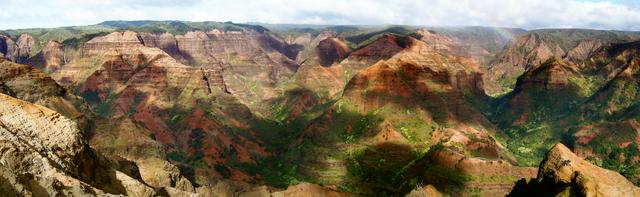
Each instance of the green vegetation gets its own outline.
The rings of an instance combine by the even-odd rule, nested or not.
[[[590,148],[594,154],[589,160],[599,166],[618,171],[636,184],[640,183],[640,172],[637,161],[631,161],[638,156],[637,144],[633,143],[625,147],[620,145],[624,142],[632,142],[636,137],[636,131],[628,126],[626,121],[637,121],[640,97],[639,84],[637,70],[631,68],[631,73],[615,76],[611,79],[606,79],[611,75],[610,71],[603,71],[603,65],[619,65],[621,71],[631,64],[633,59],[637,58],[637,54],[632,54],[622,57],[619,51],[604,57],[595,59],[588,63],[579,72],[568,70],[567,74],[568,86],[547,86],[550,62],[546,62],[533,71],[529,71],[529,80],[538,83],[528,84],[525,88],[511,92],[495,99],[492,105],[495,111],[486,114],[491,117],[494,123],[509,136],[507,146],[521,165],[532,166],[537,166],[548,149],[557,142],[562,142],[569,146],[577,145],[575,131],[586,125],[590,125],[599,131],[590,133],[592,140],[581,148],[586,149]],[[572,43],[563,43],[568,46]]]
[[[139,32],[164,33],[167,32],[176,35],[183,35],[190,31],[209,31],[213,29],[218,29],[226,31],[241,31],[245,28],[252,29],[259,32],[263,32],[268,29],[257,25],[237,24],[230,22],[213,22],[209,21],[203,22],[171,21],[106,21],[96,25],[80,26],[75,26],[52,28],[34,28],[26,29],[6,30],[1,32],[13,37],[17,37],[23,34],[29,34],[35,39],[35,43],[33,47],[30,55],[34,56],[44,48],[49,41],[57,41],[62,43],[65,48],[65,56],[70,57],[78,51],[79,47],[94,37],[102,36],[115,31],[122,31],[129,30]]]
[[[240,31],[244,28],[252,29],[259,32],[263,32],[267,29],[259,26],[242,24],[237,24],[230,22],[213,22],[209,21],[201,22],[173,21],[107,21],[99,24],[99,25],[116,29],[119,31],[128,30],[139,32],[166,33],[167,32],[176,35],[182,35],[190,31],[208,31],[214,29],[220,29],[226,31]]]
[[[376,40],[385,34],[389,34],[410,35],[414,33],[415,29],[410,27],[400,26],[393,26],[380,30],[368,30],[371,32],[360,32],[350,33],[353,35],[345,35],[346,31],[343,35],[348,43],[352,50],[366,45]]]
[[[604,157],[598,158],[591,157],[587,159],[599,166],[605,168],[617,171],[628,179],[635,183],[636,185],[640,185],[640,167],[637,162],[632,161],[635,158],[640,157],[640,152],[636,143],[633,143],[623,149],[617,146],[612,146],[606,143],[598,142],[594,143],[590,144],[594,149],[594,153],[598,155],[602,155]]]
[[[557,43],[563,51],[567,51],[572,48],[578,45],[580,41],[588,39],[596,39],[604,41],[615,41],[613,42],[631,41],[638,38],[638,34],[632,32],[618,31],[609,30],[611,31],[596,30],[580,29],[542,29],[540,30],[534,30],[533,33],[540,37],[544,40],[549,43]]]
[[[287,160],[282,160],[282,158],[275,156],[277,157],[269,157],[258,160],[256,165],[235,162],[230,165],[239,167],[249,174],[254,175],[259,174],[262,176],[265,183],[271,186],[282,188],[300,183],[300,180],[298,180],[297,165],[289,162],[283,162]]]
[[[450,100],[443,89],[432,88],[436,92],[428,97],[398,98],[388,95],[371,95],[365,89],[360,93],[392,103],[375,109],[366,109],[345,98],[336,101],[322,90],[316,92],[295,86],[284,88],[285,93],[268,103],[253,102],[250,107],[260,107],[260,113],[250,111],[230,95],[204,95],[200,92],[183,94],[193,103],[169,103],[167,126],[177,135],[188,135],[188,140],[180,142],[178,150],[172,150],[166,155],[170,160],[179,163],[181,168],[188,166],[185,175],[192,178],[194,168],[213,169],[225,178],[231,177],[233,169],[239,169],[252,176],[261,177],[257,182],[282,188],[305,181],[339,186],[341,190],[367,195],[399,196],[424,183],[432,184],[445,193],[463,193],[464,184],[470,181],[498,183],[514,182],[514,177],[466,176],[448,166],[439,166],[433,160],[433,154],[444,149],[443,145],[432,140],[432,133],[456,123],[449,120],[452,114],[464,109],[451,109],[455,102]],[[510,138],[505,144],[521,165],[537,166],[546,151],[556,142],[573,140],[570,130],[578,126],[606,121],[617,121],[640,117],[637,111],[640,92],[636,75],[632,79],[616,78],[610,84],[600,72],[574,74],[569,72],[569,85],[558,90],[551,90],[543,83],[497,96],[490,101],[463,90],[468,107],[482,112]],[[12,35],[27,33],[36,36],[38,52],[45,40],[61,40],[69,56],[90,39],[113,31],[130,30],[141,32],[184,34],[190,31],[218,29],[236,31],[248,28],[261,32],[267,30],[259,26],[211,22],[157,21],[108,21],[95,26],[59,28],[46,30],[36,29],[9,31]],[[230,133],[235,144],[244,139],[254,141],[274,155],[269,157],[251,157],[256,163],[237,161],[238,151],[233,147],[225,147],[222,153],[230,160],[213,164],[205,164],[205,150],[211,134],[205,129],[186,129],[191,114],[195,109],[202,109],[221,131]],[[596,138],[589,145],[599,157],[590,158],[595,164],[616,170],[638,183],[639,166],[631,160],[640,155],[635,142],[624,148],[618,146],[617,140],[608,138]],[[388,27],[370,27],[337,26],[324,28],[334,30],[353,50],[362,47],[389,33],[416,37],[413,27],[394,26]],[[558,39],[565,35],[550,29],[536,34],[558,43],[564,50],[576,44],[578,39],[597,36],[616,38],[623,36],[615,32],[604,34],[592,32],[578,32],[568,40]],[[112,103],[118,95],[112,94],[102,101],[97,92],[84,92],[82,96],[97,114],[107,118],[113,115]],[[242,84],[256,99],[267,93],[262,87],[263,83],[238,74],[229,79]],[[408,141],[376,143],[372,138],[385,128],[401,134]],[[532,81],[549,81],[551,62],[546,62],[530,75]],[[440,32],[462,35],[461,39],[476,36],[465,30],[444,28]],[[505,78],[498,81],[502,87],[513,88],[519,78]],[[289,33],[293,36],[305,33],[318,34],[320,30],[300,28]],[[236,53],[227,55],[229,64],[243,64]],[[347,69],[342,72],[347,83],[356,73]],[[623,57],[608,60],[596,60],[598,65],[613,61],[626,62]],[[482,192],[475,187],[465,191],[473,196]],[[134,103],[138,104],[144,100],[144,95],[135,94]],[[96,57],[91,64],[97,68],[101,57]],[[136,73],[145,68],[146,64],[136,65]],[[203,60],[193,59],[194,65],[201,65]],[[499,47],[490,45],[488,50],[497,51]],[[468,122],[472,127],[485,122]],[[463,153],[467,156],[477,156],[481,153]],[[125,113],[130,116],[137,112],[131,109]],[[290,82],[281,82],[276,87],[283,87]],[[472,142],[479,139],[474,136],[468,136]],[[494,138],[502,142],[502,136],[498,135]],[[465,121],[467,117],[462,117],[457,121]],[[119,139],[116,144],[126,143]]]
[[[353,125],[352,124],[351,130],[345,130],[343,134],[342,134],[345,139],[346,144],[347,143],[355,143],[360,136],[364,134],[366,132],[372,129],[376,123],[380,122],[381,120],[382,119],[376,116],[376,112],[375,111],[367,114],[362,117]]]
[[[419,116],[415,115],[409,110],[407,110],[404,115],[398,115],[403,116],[402,121],[400,121],[396,124],[394,124],[395,129],[401,133],[405,138],[411,142],[416,143],[421,143],[425,142],[425,139],[429,139],[431,135],[439,126],[434,123],[429,123],[424,120]]]
[[[357,182],[363,183],[374,188],[365,188],[381,191],[380,196],[390,196],[409,192],[417,184],[418,174],[407,174],[406,172],[415,162],[423,157],[426,151],[420,151],[416,150],[411,147],[399,144],[393,144],[389,143],[372,147],[368,147],[359,151],[352,152],[348,159],[349,163],[348,167],[349,173]]]
[[[78,49],[84,44],[90,40],[96,37],[107,35],[107,34],[112,31],[101,31],[99,32],[82,34],[62,40],[62,43],[65,48],[65,52],[71,49]]]
[[[184,162],[186,157],[185,158],[185,153],[181,151],[175,151],[173,152],[169,152],[167,155],[167,156],[170,160],[180,162]]]
[[[201,168],[206,166],[206,164],[204,164],[203,157],[204,156],[202,150],[203,143],[203,139],[205,136],[205,134],[203,130],[198,128],[199,129],[193,129],[190,134],[188,143],[191,150],[192,150],[192,154],[188,157],[186,162],[195,167],[199,167]]]
[[[594,94],[602,85],[605,80],[605,79],[599,76],[589,77],[577,77],[572,76],[568,77],[568,79],[571,83],[575,84],[578,88],[580,96],[584,97],[588,97]]]
[[[183,116],[184,116],[188,113],[187,112],[186,110],[182,110],[178,105],[174,104],[173,107],[170,108],[168,112],[169,116],[168,122],[167,122],[170,127],[174,129],[179,129],[181,125],[179,124],[182,120]]]
[[[215,170],[219,173],[225,178],[229,178],[231,175],[231,173],[228,167],[224,165],[220,164],[215,164],[214,167]]]
[[[28,29],[8,30],[4,32],[12,36],[17,37],[23,34],[28,34],[32,36],[36,41],[33,47],[30,55],[32,56],[37,54],[50,41],[55,41],[62,42],[67,46],[66,44],[80,43],[81,40],[84,40],[92,35],[102,35],[108,32],[114,31],[114,29],[107,27],[99,25],[91,25],[87,26],[62,27],[56,28],[34,28]],[[68,41],[66,43],[62,41]],[[81,42],[83,43],[87,41]]]
[[[619,131],[615,134],[609,134],[605,136],[598,136],[592,140],[588,144],[592,149],[596,156],[586,158],[595,164],[604,168],[611,169],[619,172],[637,185],[640,184],[640,167],[638,161],[634,161],[640,157],[640,151],[636,142],[627,141],[633,138],[634,140],[636,131],[632,128],[623,128],[627,125],[608,124],[605,129]],[[622,147],[616,142],[626,141],[630,142],[627,146]]]
[[[510,92],[515,88],[517,80],[517,77],[508,77],[504,78],[501,78],[497,79],[497,82],[500,87],[502,87],[502,92],[506,93]]]
[[[88,103],[92,105],[92,108],[95,113],[102,117],[106,118],[110,118],[113,114],[113,110],[111,104],[112,101],[117,98],[117,94],[112,94],[107,98],[103,101],[100,99],[97,92],[87,91],[88,92],[83,92],[81,95]]]
[[[228,55],[227,59],[229,64],[234,65],[241,63],[239,59],[238,58],[237,52],[236,54],[235,52],[233,53],[228,54]]]
[[[538,166],[545,153],[555,144],[562,140],[562,130],[555,130],[551,125],[545,124],[528,124],[523,127],[507,130],[511,140],[508,141],[507,146],[515,156],[519,164],[526,166]]]
[[[422,149],[401,144],[391,143],[383,143],[350,152],[347,159],[350,178],[359,184],[347,185],[342,185],[343,188],[356,193],[366,191],[373,191],[376,196],[401,196],[406,194],[417,186],[426,183],[431,184],[440,190],[450,194],[461,192],[464,184],[472,179],[449,167],[437,165],[432,160],[434,154],[445,148],[440,144],[435,145],[430,148]]]

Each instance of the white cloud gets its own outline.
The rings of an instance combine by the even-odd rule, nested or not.
[[[330,1],[306,0],[263,0],[259,1],[249,0],[219,1],[193,0],[86,0],[82,1],[72,0],[0,0],[3,7],[0,11],[0,29],[36,27],[49,27],[93,24],[107,20],[170,20],[256,22],[310,24],[395,24],[418,25],[475,25],[532,28],[547,28],[560,27],[632,30],[640,30],[640,8],[632,4],[577,0],[539,0],[535,1],[503,0],[354,0],[347,1],[339,0]]]

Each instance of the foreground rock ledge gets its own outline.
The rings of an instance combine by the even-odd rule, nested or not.
[[[523,179],[518,182],[511,193],[507,196],[640,196],[640,189],[617,172],[598,167],[579,157],[562,144],[558,143],[547,153],[540,166],[537,178],[533,179],[528,182]]]

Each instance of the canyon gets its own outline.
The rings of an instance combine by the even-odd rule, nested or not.
[[[0,193],[12,196],[79,196],[86,195],[167,196],[534,196],[633,196],[640,195],[640,148],[639,97],[640,34],[635,32],[569,29],[530,30],[486,27],[337,26],[321,27],[278,27],[273,30],[258,25],[213,22],[157,21],[108,21],[96,25],[61,28],[10,30],[0,32]]]

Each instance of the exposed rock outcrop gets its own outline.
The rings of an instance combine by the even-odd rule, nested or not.
[[[417,188],[413,190],[408,194],[404,197],[440,197],[444,195],[438,191],[435,187],[431,185],[427,185],[427,186]]]
[[[28,64],[35,67],[39,69],[50,73],[54,72],[67,62],[64,52],[64,47],[61,43],[54,41],[49,41],[47,45],[38,53],[34,56],[29,58]]]
[[[134,123],[131,119],[124,118],[112,120],[99,119],[96,123],[95,131],[90,140],[91,147],[108,157],[117,159],[123,162],[133,162],[135,167],[134,172],[139,174],[140,178],[147,184],[152,187],[157,189],[164,188],[170,188],[181,191],[195,193],[193,183],[183,176],[179,168],[165,159],[167,157],[163,145],[152,138],[152,132]]]
[[[358,49],[356,49],[352,52],[349,55],[341,64],[345,69],[354,74],[359,70],[367,67],[374,64],[380,60],[385,60],[408,48],[412,47],[417,40],[411,37],[393,34],[384,34],[379,38],[368,44]]]
[[[82,133],[75,122],[47,108],[16,99],[0,93],[0,146],[2,150],[0,160],[2,164],[2,178],[8,181],[11,186],[4,186],[11,188],[17,195],[26,195],[77,196],[87,194],[97,194],[110,193],[140,196],[151,196],[156,193],[150,188],[125,174],[113,169],[91,149],[83,138]]]
[[[622,32],[608,31],[586,30],[583,33],[578,30],[555,30],[537,30],[526,35],[515,38],[510,45],[506,47],[499,53],[494,61],[490,63],[488,74],[485,81],[488,85],[487,92],[491,94],[504,92],[504,89],[509,89],[513,87],[516,78],[527,70],[532,69],[552,58],[573,61],[579,64],[593,55],[604,46],[614,43],[634,41],[640,38],[636,35]]]
[[[10,37],[4,35],[0,35],[0,57],[2,57],[4,59],[12,60],[14,59],[13,55],[15,55],[16,48],[15,43]]]
[[[91,187],[71,176],[79,177],[82,167],[93,167],[79,165],[77,161],[86,160],[91,163],[96,158],[86,158],[88,148],[82,139],[81,133],[74,122],[49,109],[22,101],[0,93],[0,145],[2,147],[1,162],[6,171],[2,174],[10,174],[4,179],[14,179],[14,184],[25,188],[19,189],[22,194],[29,194],[38,195],[38,191],[48,195],[94,192]],[[65,191],[61,188],[56,188],[56,185],[65,185],[71,191]],[[19,178],[26,175],[35,177],[29,179]],[[88,187],[87,191],[83,188]]]
[[[286,43],[269,32],[260,32],[246,28],[241,31],[222,31],[215,29],[208,32],[195,31],[182,35],[176,36],[178,47],[182,53],[190,58],[190,64],[199,67],[208,68],[214,73],[210,78],[224,83],[216,83],[215,85],[224,85],[226,90],[237,97],[241,102],[249,106],[253,103],[258,102],[275,97],[279,92],[276,84],[291,77],[299,66],[282,51],[286,47]],[[251,84],[246,80],[251,79]]]
[[[84,58],[72,64],[68,70],[88,70],[91,74],[97,65],[84,69],[72,68],[78,65],[92,65],[108,51],[115,50],[117,54],[135,54],[141,47],[150,48],[157,47],[179,62],[200,69],[211,88],[217,88],[234,95],[243,103],[251,107],[250,103],[261,102],[274,97],[280,93],[277,84],[291,77],[299,66],[290,58],[296,59],[297,51],[276,35],[268,31],[260,31],[247,28],[237,31],[224,31],[216,29],[207,32],[199,31],[191,31],[183,35],[139,33],[129,31],[123,32],[115,32],[108,35],[92,39],[83,46],[81,54]],[[69,80],[73,83],[77,83],[72,79],[62,79],[64,85]],[[75,77],[81,79],[86,78],[86,72],[79,77]],[[248,84],[247,79],[251,80],[254,84]]]
[[[516,78],[527,70],[546,61],[550,58],[556,58],[560,59],[565,53],[563,50],[557,43],[549,42],[543,38],[539,33],[532,33],[515,39],[514,39],[512,44],[507,46],[497,57],[494,63],[491,64],[485,81],[488,84],[495,84],[496,82],[509,83],[515,82],[515,78]],[[489,86],[488,92],[489,94],[501,92],[500,87],[495,87]]]
[[[193,182],[197,177],[205,182],[213,182],[217,179],[226,178],[237,180],[246,180],[251,178],[243,172],[236,169],[216,169],[202,167],[210,165],[222,165],[233,159],[228,156],[233,152],[235,161],[252,164],[259,158],[270,155],[253,129],[248,125],[257,120],[246,107],[222,88],[226,82],[216,81],[216,71],[207,66],[191,66],[182,64],[161,49],[148,47],[141,44],[134,33],[125,32],[113,34],[90,42],[83,50],[100,55],[78,59],[55,72],[53,76],[60,82],[77,90],[77,94],[82,95],[98,114],[107,120],[98,122],[99,129],[92,143],[97,149],[107,152],[111,156],[118,156],[136,163],[140,169],[143,180],[153,187],[170,187],[192,193]],[[165,150],[171,155],[172,161],[194,172],[188,180],[179,173],[177,167],[165,161]],[[189,162],[196,160],[206,164],[193,169],[193,165],[187,163],[187,158]],[[120,143],[115,145],[107,143],[112,140]],[[153,171],[161,172],[154,175]]]
[[[21,34],[16,41],[17,53],[14,57],[15,57],[15,62],[20,63],[26,63],[28,59],[34,51],[33,52],[34,48],[35,40],[31,35],[27,34]]]
[[[127,52],[131,50],[134,50],[144,45],[142,39],[138,33],[130,31],[126,31],[124,32],[114,32],[107,35],[93,38],[83,45],[83,48],[81,54],[83,57],[87,57],[91,58],[99,56],[106,51],[113,50],[123,51]]]
[[[353,196],[346,193],[339,192],[320,186],[315,184],[305,183],[298,183],[300,184],[290,186],[285,190],[272,193],[271,194],[272,197],[301,197],[312,196],[333,197],[344,197]]]
[[[593,54],[598,51],[604,44],[605,46],[605,41],[594,39],[590,39],[592,40],[586,40],[582,41],[574,48],[567,52],[566,57],[568,59],[572,61],[583,61],[592,56],[596,54]]]
[[[289,42],[296,46],[300,46],[302,49],[296,57],[296,61],[299,65],[303,66],[307,62],[312,59],[316,57],[318,53],[316,49],[320,42],[329,38],[336,37],[335,33],[330,31],[322,31],[317,36],[313,37],[310,33],[306,33],[302,35],[297,37]]]
[[[63,115],[78,122],[82,128],[88,127],[87,116],[90,113],[88,107],[84,101],[59,85],[44,72],[29,66],[15,63],[8,61],[2,61],[0,64],[0,88],[0,92],[17,98],[23,100],[50,108]]]
[[[144,32],[139,34],[145,46],[159,48],[169,54],[176,59],[185,61],[187,61],[179,58],[183,58],[179,48],[178,49],[178,44],[176,38],[171,33],[156,34]]]
[[[420,40],[431,46],[434,50],[444,54],[450,54],[458,56],[467,57],[477,57],[479,58],[483,56],[489,55],[489,52],[481,48],[465,48],[464,42],[463,44],[453,38],[431,31],[424,29],[420,29],[416,33]]]
[[[13,38],[8,36],[0,35],[0,52],[5,59],[19,63],[26,63],[28,59],[31,55],[35,42],[34,38],[28,34],[22,34],[17,38]]]
[[[617,172],[600,168],[580,158],[573,153],[565,146],[561,144],[556,144],[546,155],[540,166],[537,178],[527,182],[523,180],[519,181],[509,196],[556,196],[560,195],[573,196],[640,196],[640,189]]]
[[[338,62],[345,58],[349,50],[346,44],[336,38],[329,38],[320,42],[316,48],[317,55],[319,58],[321,65],[326,67],[330,66],[334,63]]]
[[[323,32],[305,46],[309,47],[302,51],[298,58],[303,58],[305,59],[298,60],[301,65],[294,76],[297,84],[318,94],[324,94],[331,98],[336,96],[336,94],[342,91],[348,77],[350,77],[339,63],[345,58],[349,50],[346,44],[328,32]]]

